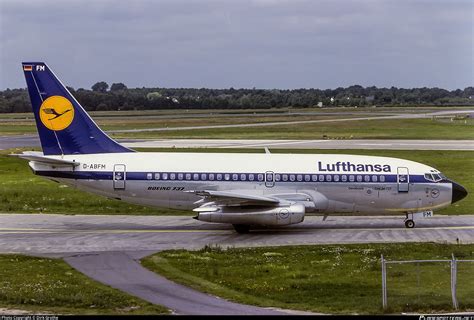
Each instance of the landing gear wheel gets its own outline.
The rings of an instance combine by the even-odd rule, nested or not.
[[[233,224],[233,226],[236,232],[240,234],[244,234],[249,233],[250,227],[250,225],[238,224]]]
[[[409,219],[405,221],[405,224],[406,228],[414,228],[415,226],[415,222],[413,220]]]

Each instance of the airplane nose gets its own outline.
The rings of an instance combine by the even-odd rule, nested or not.
[[[468,193],[466,189],[462,186],[454,182],[452,182],[452,202],[450,203],[454,203],[461,200],[466,197]]]

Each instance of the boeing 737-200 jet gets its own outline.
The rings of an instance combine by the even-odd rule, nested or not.
[[[414,218],[421,216],[431,216],[434,210],[444,208],[466,196],[467,192],[462,186],[448,179],[438,170],[420,163],[395,158],[336,154],[251,154],[221,153],[137,152],[119,144],[100,129],[79,103],[44,62],[25,62],[23,68],[43,152],[25,152],[17,156],[29,160],[29,165],[35,174],[103,196],[146,206],[192,210],[196,212],[195,219],[200,221],[232,224],[238,233],[247,233],[251,226],[280,226],[301,223],[307,213],[322,214],[342,213],[357,215],[384,215],[404,214],[406,228],[414,228]]]

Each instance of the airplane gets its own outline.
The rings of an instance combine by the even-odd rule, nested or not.
[[[200,221],[231,224],[238,233],[247,233],[256,226],[285,226],[303,222],[306,214],[321,214],[324,220],[331,214],[372,215],[405,215],[405,226],[412,229],[415,225],[415,218],[432,216],[434,210],[442,209],[466,197],[468,193],[464,187],[449,179],[436,169],[424,164],[401,159],[385,157],[335,154],[274,154],[269,152],[258,154],[232,153],[137,152],[116,142],[100,129],[80,104],[44,62],[23,62],[23,69],[43,152],[24,152],[15,156],[29,160],[29,165],[34,174],[93,193],[131,203],[155,207],[191,210],[197,213],[194,218]]]

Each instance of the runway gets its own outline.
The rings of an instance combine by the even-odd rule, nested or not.
[[[323,222],[320,216],[308,216],[303,223],[282,228],[260,229],[244,235],[235,233],[230,225],[206,223],[194,220],[189,216],[119,216],[20,214],[1,214],[0,219],[0,251],[34,254],[54,254],[58,256],[66,256],[72,253],[114,251],[132,251],[134,255],[176,248],[195,249],[201,248],[207,244],[241,247],[310,244],[391,242],[408,242],[429,241],[455,243],[459,240],[463,243],[474,243],[474,215],[462,216],[436,216],[432,218],[416,220],[417,227],[413,229],[405,229],[402,216],[358,217],[330,216]]]
[[[133,148],[243,148],[262,149],[265,147],[272,149],[282,148],[287,149],[374,149],[409,150],[447,150],[470,151],[474,150],[474,140],[378,140],[374,139],[368,140],[261,140],[215,139],[118,139],[119,142],[128,147]],[[37,135],[23,135],[21,136],[8,136],[0,137],[0,149],[7,149],[25,147],[39,147],[40,143]]]
[[[220,139],[164,139],[162,140],[151,140],[131,141],[123,144],[128,147],[133,148],[235,148],[243,148],[262,149],[265,147],[277,149],[277,148],[288,149],[370,149],[413,150],[474,150],[474,140],[242,140]]]
[[[450,243],[474,243],[474,215],[464,216],[437,216],[416,221],[417,227],[413,229],[405,229],[402,216],[368,217],[354,217],[330,216],[323,222],[322,217],[308,216],[302,224],[280,228],[262,228],[243,235],[235,233],[231,227],[226,225],[205,223],[194,220],[189,216],[119,216],[20,214],[1,214],[0,219],[0,253],[17,253],[41,256],[62,258],[78,270],[96,280],[142,298],[153,303],[164,305],[179,314],[285,314],[292,311],[261,308],[233,303],[191,289],[174,283],[141,267],[138,260],[143,257],[166,249],[199,249],[206,245],[218,245],[222,247],[243,247],[351,243],[435,242]]]

